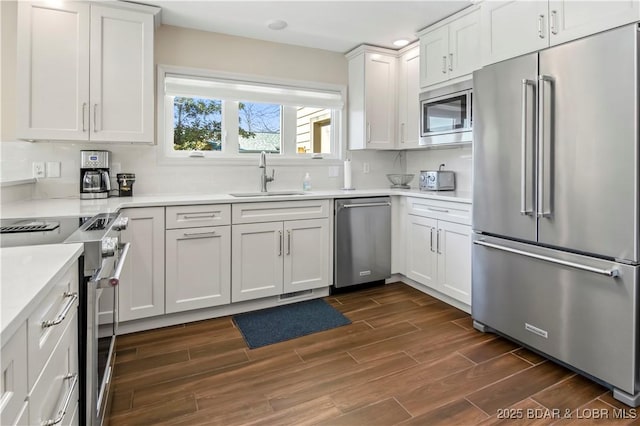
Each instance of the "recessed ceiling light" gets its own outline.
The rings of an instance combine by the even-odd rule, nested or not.
[[[283,20],[281,20],[275,19],[277,20],[272,20],[267,23],[267,27],[270,29],[275,30],[281,30],[287,27],[287,22]]]
[[[409,41],[405,39],[399,39],[395,41],[394,40],[393,45],[394,45],[398,47],[403,47],[409,44]]]

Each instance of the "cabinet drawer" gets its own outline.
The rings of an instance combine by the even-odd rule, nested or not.
[[[26,402],[26,398],[28,393],[27,382],[27,335],[26,324],[23,324],[8,341],[3,343],[0,360],[1,369],[0,373],[1,387],[0,402],[2,403],[0,414],[0,424],[5,425],[10,425],[19,424],[21,413]]]
[[[71,321],[66,328],[60,341],[43,370],[38,380],[30,393],[29,414],[31,424],[38,425],[51,420],[57,419],[66,405],[66,413],[59,424],[65,425],[70,424],[74,414],[75,407],[79,397],[78,384],[77,328],[75,323],[77,316],[72,314]]]
[[[407,209],[409,214],[441,220],[469,225],[471,225],[471,205],[466,203],[461,203],[429,199],[415,198],[407,198]]]
[[[78,303],[78,270],[77,263],[73,263],[61,280],[57,282],[45,298],[39,305],[28,319],[27,323],[28,329],[28,361],[29,365],[28,382],[30,389],[36,381],[44,365],[69,324],[76,328],[75,320]],[[61,321],[57,324],[44,327],[46,322]]]
[[[280,221],[287,220],[311,219],[328,217],[329,211],[329,200],[306,200],[302,201],[293,201],[250,203],[243,203],[233,204],[232,209],[232,220],[234,224]]]
[[[166,229],[173,229],[210,226],[229,225],[231,222],[231,206],[228,204],[221,204],[217,205],[201,205],[179,206],[166,207]]]

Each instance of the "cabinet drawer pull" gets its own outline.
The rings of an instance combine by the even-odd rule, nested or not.
[[[440,239],[441,229],[438,229],[437,232],[437,252],[438,254],[442,254],[440,247]]]
[[[185,232],[182,234],[186,237],[201,237],[206,236],[215,235],[216,232],[214,231],[209,231],[207,232]]]
[[[64,377],[64,380],[68,380],[72,379],[71,385],[69,387],[63,403],[61,409],[59,410],[55,419],[50,419],[42,422],[42,426],[52,426],[61,423],[66,413],[68,408],[71,401],[72,396],[78,381],[78,374],[69,374]]]
[[[69,311],[75,302],[78,298],[78,294],[76,293],[65,292],[63,295],[64,298],[69,298],[69,299],[63,308],[58,314],[54,320],[47,320],[42,322],[42,328],[46,328],[54,326],[62,323],[65,319]]]
[[[447,58],[445,54],[442,58],[442,73],[445,74],[446,74],[447,71],[446,70]]]
[[[278,231],[279,237],[279,251],[278,256],[282,256],[282,250],[283,240],[283,236],[282,231]]]
[[[287,250],[286,254],[289,255],[290,255],[291,251],[291,231],[289,230],[287,230]]]
[[[449,68],[448,66],[449,71],[453,71],[453,53],[450,53],[449,56]]]
[[[215,218],[215,213],[210,213],[212,214],[194,215],[184,215],[183,218],[188,220],[193,219],[200,219]]]
[[[449,213],[449,211],[450,210],[446,209],[431,207],[427,207],[427,210],[436,212]]]
[[[551,33],[555,35],[559,34],[558,33],[557,22],[557,11],[552,9],[550,18],[551,20]]]

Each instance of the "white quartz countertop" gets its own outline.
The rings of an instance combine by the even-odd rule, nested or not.
[[[49,288],[62,278],[63,274],[69,266],[73,264],[83,252],[83,244],[54,244],[48,245],[2,248],[0,250],[0,341],[5,342],[29,316],[47,294]]]
[[[392,196],[406,196],[465,203],[471,203],[471,192],[449,191],[437,192],[433,191],[403,190],[384,188],[382,189],[343,190],[327,190],[311,191],[302,195],[276,196],[236,197],[227,194],[168,194],[142,195],[130,197],[116,197],[100,200],[82,200],[75,198],[48,199],[3,203],[0,212],[2,218],[56,217],[67,216],[71,217],[90,216],[100,213],[106,213],[115,212],[123,208],[183,205],[233,203],[275,201],[314,199],[328,199],[394,195]]]

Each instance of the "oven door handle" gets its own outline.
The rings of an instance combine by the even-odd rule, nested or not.
[[[120,257],[117,264],[114,272],[111,277],[103,278],[97,280],[97,288],[108,288],[117,286],[119,283],[120,277],[131,243],[127,242],[124,245],[120,253]]]

